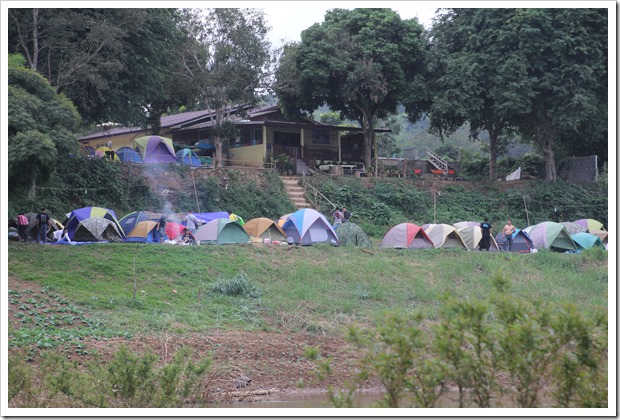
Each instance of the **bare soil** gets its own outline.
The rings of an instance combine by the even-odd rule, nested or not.
[[[207,333],[182,335],[165,334],[157,336],[151,335],[141,335],[128,339],[123,338],[85,339],[80,343],[89,350],[88,354],[80,354],[71,349],[66,350],[66,359],[85,363],[92,360],[95,352],[104,363],[110,360],[122,345],[141,355],[152,352],[158,355],[161,363],[169,361],[183,345],[195,350],[196,356],[203,357],[212,355],[213,363],[205,391],[213,400],[228,401],[253,401],[270,398],[277,395],[326,390],[328,386],[343,387],[355,374],[359,357],[346,341],[336,336],[311,334],[295,332],[229,331],[214,330]],[[44,294],[38,284],[9,277],[9,290],[14,291],[9,300],[9,324],[16,329],[29,325],[16,316],[32,298],[40,299]],[[314,363],[304,358],[304,347],[319,346],[321,358],[331,358],[332,375],[327,381],[317,383]],[[248,376],[252,381],[247,387],[237,388],[234,381],[242,376]],[[377,389],[378,383],[369,380],[363,385],[363,389]],[[46,308],[70,307],[68,303],[54,303]],[[84,324],[78,323],[61,325],[62,329]],[[28,311],[38,311],[42,316],[44,308],[35,309],[31,306]]]

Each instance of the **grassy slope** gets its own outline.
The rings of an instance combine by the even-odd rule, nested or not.
[[[540,252],[536,254],[514,254],[435,250],[417,251],[375,249],[368,253],[358,249],[321,246],[304,247],[272,246],[196,246],[192,247],[133,244],[105,244],[78,246],[42,246],[33,244],[9,243],[8,276],[36,282],[58,292],[113,330],[144,333],[206,331],[213,328],[250,330],[259,329],[278,331],[283,330],[337,333],[340,327],[354,323],[376,324],[384,310],[421,311],[430,319],[435,318],[440,293],[448,293],[462,297],[483,297],[490,291],[490,275],[497,270],[509,272],[515,294],[533,299],[572,303],[581,308],[607,307],[608,270],[606,253],[602,251],[575,255]],[[210,286],[222,279],[231,279],[242,272],[262,293],[260,298],[246,298],[220,295],[210,291]],[[136,299],[132,298],[136,281]]]

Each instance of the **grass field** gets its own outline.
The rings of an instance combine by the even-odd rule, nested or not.
[[[562,254],[544,251],[534,254],[492,253],[439,250],[364,250],[353,248],[321,246],[301,247],[279,246],[178,246],[135,244],[102,244],[78,246],[65,246],[10,243],[8,250],[9,277],[35,282],[48,290],[59,293],[73,305],[87,312],[96,324],[116,334],[157,333],[165,330],[179,334],[217,329],[232,330],[293,331],[336,333],[349,324],[376,325],[387,309],[411,313],[419,310],[428,320],[436,319],[440,295],[486,298],[491,289],[491,274],[502,270],[510,279],[512,292],[516,296],[558,303],[573,303],[584,311],[595,308],[607,308],[608,273],[607,252],[597,250],[576,254]],[[221,293],[221,286],[232,282],[242,283],[254,291],[250,296]]]

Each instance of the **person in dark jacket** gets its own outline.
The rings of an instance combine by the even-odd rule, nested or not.
[[[480,225],[481,230],[482,234],[482,237],[479,243],[479,249],[480,251],[484,250],[489,251],[490,247],[491,237],[491,226],[489,222],[488,223],[488,218],[485,218],[483,222]]]

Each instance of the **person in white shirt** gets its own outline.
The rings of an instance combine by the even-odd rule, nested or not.
[[[71,241],[68,235],[68,231],[66,227],[62,230],[57,230],[53,233],[54,241],[58,243],[71,243]]]

